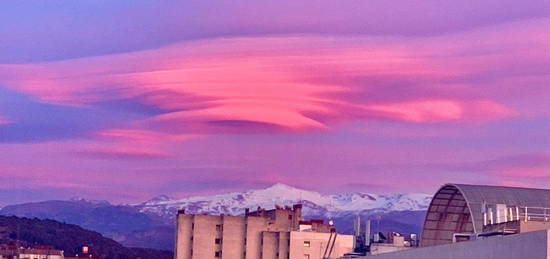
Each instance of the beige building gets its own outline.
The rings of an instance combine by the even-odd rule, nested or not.
[[[304,259],[339,258],[345,253],[351,252],[353,248],[353,236],[336,234],[335,228],[318,220],[303,221],[301,212],[302,206],[298,204],[291,207],[283,207],[277,206],[272,210],[266,210],[259,208],[255,211],[251,212],[247,210],[244,216],[216,215],[199,215],[187,214],[182,210],[178,213],[177,222],[176,253],[175,259]]]
[[[332,233],[312,232],[304,232],[294,231],[290,233],[289,257],[280,257],[278,258],[301,259],[320,259],[324,257],[322,256],[328,254],[332,247],[333,247],[328,258],[340,258],[345,254],[353,251],[353,241],[354,237],[351,235],[344,235]],[[329,240],[335,240],[330,242]]]

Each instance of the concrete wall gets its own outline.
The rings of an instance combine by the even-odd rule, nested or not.
[[[260,217],[247,216],[246,240],[246,259],[262,259],[261,255],[262,253],[262,244],[261,246],[262,238],[262,233],[267,227],[267,223],[268,219]]]
[[[289,259],[290,239],[290,232],[279,232],[279,259]]]
[[[443,258],[448,259],[550,259],[549,254],[549,230],[531,232],[506,236],[496,236],[487,238],[482,240],[471,241],[413,249],[399,252],[363,257],[367,259],[416,259],[420,258],[425,259],[439,259]]]
[[[222,259],[237,259],[244,258],[245,248],[246,226],[246,221],[244,217],[234,216],[230,216],[224,215],[222,221],[223,221],[222,248]]]
[[[209,259],[215,259],[215,251],[221,251],[221,245],[215,243],[215,239],[222,237],[221,229],[222,221],[220,216],[198,215],[194,217],[193,241],[192,242],[192,258]]]
[[[550,229],[550,222],[540,221],[530,221],[524,222],[526,221],[520,221],[520,232],[524,233],[525,232],[530,232],[539,230]]]
[[[267,231],[262,233],[263,238],[262,241],[262,259],[279,259],[279,233],[277,232],[267,232]]]
[[[376,255],[380,254],[389,253],[406,250],[410,249],[414,249],[415,248],[403,246],[396,246],[393,244],[388,244],[382,243],[380,244],[376,243],[375,243],[371,245],[371,253],[372,255]]]
[[[192,231],[193,215],[183,214],[178,214],[177,219],[177,229],[176,240],[175,259],[187,259],[191,258],[192,241],[191,240],[193,229]]]

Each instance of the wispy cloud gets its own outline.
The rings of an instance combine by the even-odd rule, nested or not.
[[[96,132],[92,139],[98,140],[94,142],[90,142],[86,145],[72,148],[75,153],[84,156],[94,158],[117,160],[133,160],[156,159],[163,159],[170,158],[174,155],[170,151],[169,145],[171,145],[193,139],[201,138],[204,136],[192,135],[179,135],[147,130],[133,129],[110,129]]]
[[[293,130],[330,129],[334,121],[346,121],[383,119],[417,123],[430,122],[481,122],[501,119],[519,115],[526,116],[517,102],[497,93],[497,88],[511,88],[504,81],[509,78],[517,79],[522,73],[501,60],[518,60],[526,66],[537,66],[549,41],[548,37],[536,36],[544,30],[543,21],[531,25],[531,30],[522,33],[528,41],[515,47],[516,38],[506,38],[508,32],[522,26],[514,23],[492,28],[458,34],[424,39],[355,37],[333,38],[313,36],[291,36],[232,38],[200,41],[175,45],[156,50],[31,65],[3,65],[0,70],[6,84],[13,89],[33,95],[45,102],[65,105],[92,106],[98,102],[133,98],[163,111],[144,123],[159,123],[180,131],[210,132],[214,129],[222,130],[218,122],[250,122]],[[523,55],[533,46],[541,46],[539,55]],[[543,80],[544,75],[529,73],[529,80]],[[514,49],[504,51],[494,50],[495,45]],[[464,42],[463,38],[479,38],[476,43]],[[492,75],[511,69],[513,74]]]
[[[7,124],[11,123],[10,122],[8,119],[0,115],[0,125]]]
[[[363,12],[357,12],[349,28],[344,15],[332,15],[332,1],[322,1],[322,7],[310,9],[311,5],[292,1],[281,6],[299,6],[291,12],[272,12],[269,17],[287,17],[292,19],[258,19],[258,23],[249,23],[247,16],[233,13],[211,23],[206,17],[219,14],[206,10],[204,29],[183,41],[180,34],[157,44],[135,44],[123,50],[150,49],[116,54],[121,48],[62,53],[62,57],[89,56],[59,61],[0,65],[0,137],[1,163],[11,165],[0,170],[17,184],[32,181],[33,187],[76,189],[82,186],[101,185],[99,189],[88,188],[89,193],[119,196],[121,184],[131,185],[135,191],[132,196],[141,198],[170,187],[173,193],[183,192],[179,184],[189,183],[189,188],[199,193],[208,188],[243,182],[242,186],[262,186],[276,182],[299,182],[318,189],[357,189],[381,186],[409,190],[419,188],[423,191],[448,181],[470,181],[476,183],[521,183],[539,186],[547,180],[549,168],[546,155],[514,159],[517,154],[543,154],[548,148],[549,89],[550,39],[548,32],[550,19],[517,11],[512,22],[498,1],[478,3],[492,8],[479,13],[499,13],[493,20],[480,15],[473,21],[450,22],[446,14],[480,14],[467,11],[472,6],[460,3],[461,11],[433,12],[418,22],[412,17],[376,26],[387,14],[370,21]],[[329,19],[299,28],[278,23],[284,21],[300,24],[313,19],[303,15],[304,11]],[[246,5],[245,14],[267,9],[265,0]],[[399,12],[430,9],[430,5],[415,7],[406,4]],[[97,44],[102,41],[92,33],[84,37]],[[410,186],[410,178],[424,179],[418,185]],[[220,30],[220,20],[234,22]],[[412,33],[406,31],[410,22],[417,22]],[[356,2],[346,2],[348,10],[355,10]],[[439,10],[449,7],[431,0]],[[362,188],[352,183],[370,183]],[[370,34],[361,32],[368,24]],[[515,3],[518,10],[528,5]],[[430,22],[445,20],[445,24]],[[342,20],[328,21],[339,16]]]

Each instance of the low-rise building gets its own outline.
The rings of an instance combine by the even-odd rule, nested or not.
[[[8,246],[2,246],[0,249],[0,259],[64,259],[63,251],[50,248],[41,247],[39,248],[27,248]]]

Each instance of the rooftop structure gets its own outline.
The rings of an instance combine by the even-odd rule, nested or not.
[[[435,194],[428,209],[421,237],[421,246],[428,246],[452,243],[456,238],[456,234],[466,235],[471,234],[482,234],[485,226],[494,224],[523,219],[533,220],[539,218],[544,220],[545,208],[550,208],[550,190],[511,187],[456,184],[445,184]]]
[[[458,259],[495,259],[499,258],[520,259],[526,258],[535,259],[550,259],[550,190],[509,187],[456,184],[445,184],[434,195],[427,212],[421,238],[421,248],[378,255],[374,258],[383,259],[441,258]],[[370,258],[373,254],[366,257],[352,257],[355,258]]]

